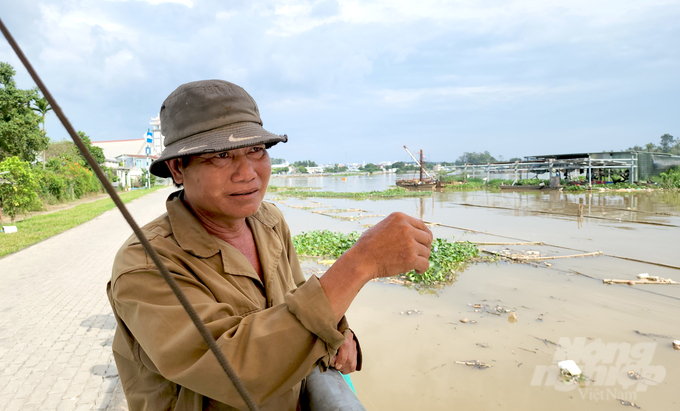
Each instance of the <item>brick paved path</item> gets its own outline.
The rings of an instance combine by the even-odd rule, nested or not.
[[[88,222],[0,260],[0,410],[10,411],[51,410],[98,410],[125,409],[118,389],[114,390],[119,380],[110,348],[116,324],[105,293],[105,285],[109,278],[113,258],[118,248],[132,232],[117,210],[111,210]],[[143,225],[165,211],[165,199],[172,190],[168,187],[127,204],[138,224]]]

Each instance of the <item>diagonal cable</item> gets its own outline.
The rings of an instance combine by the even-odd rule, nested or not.
[[[193,322],[209,348],[213,353],[224,371],[248,406],[251,411],[259,410],[252,397],[236,374],[223,353],[217,345],[215,340],[164,264],[161,259],[131,215],[113,187],[78,135],[58,104],[40,78],[9,31],[0,18],[0,29],[11,46],[27,70],[78,148],[80,152],[94,171],[100,181],[141,243],[146,252],[152,260]]]

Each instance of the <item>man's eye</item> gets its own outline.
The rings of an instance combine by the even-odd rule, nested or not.
[[[228,154],[227,152],[222,152],[218,154],[218,157],[221,158],[225,158],[229,155]]]

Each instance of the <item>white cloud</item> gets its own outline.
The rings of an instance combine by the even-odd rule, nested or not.
[[[680,16],[678,0],[417,0],[259,0],[235,2],[216,0],[61,0],[14,2],[9,11],[20,24],[15,28],[26,51],[41,58],[34,62],[46,81],[82,115],[81,122],[94,124],[91,129],[107,123],[103,138],[127,138],[156,113],[162,99],[180,83],[203,78],[225,78],[245,87],[268,112],[265,122],[294,130],[301,119],[310,131],[319,123],[337,122],[346,117],[371,125],[385,119],[384,129],[390,132],[395,116],[403,127],[421,119],[407,116],[421,107],[433,107],[430,111],[475,113],[455,124],[472,128],[473,118],[486,118],[486,112],[502,107],[504,112],[523,109],[548,111],[555,107],[555,119],[564,118],[556,107],[564,105],[594,117],[592,100],[598,100],[597,110],[634,107],[620,123],[644,116],[657,116],[674,102],[665,95],[677,95],[680,52],[675,44],[680,33],[675,23]],[[451,127],[433,116],[430,128]]]
[[[581,92],[601,87],[595,84],[576,83],[556,86],[542,85],[495,85],[452,87],[437,87],[414,89],[403,89],[381,90],[376,92],[382,102],[393,105],[406,106],[418,103],[425,99],[432,101],[461,99],[465,101],[483,103],[493,103],[514,101],[529,98],[542,98],[550,95]]]

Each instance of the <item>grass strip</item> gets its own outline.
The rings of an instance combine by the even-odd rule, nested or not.
[[[19,231],[10,234],[0,233],[0,257],[13,253],[55,235],[88,221],[115,207],[115,205],[111,199],[107,198],[88,203],[81,204],[72,208],[51,213],[33,216],[15,223]],[[124,192],[119,194],[123,202],[126,203],[162,188],[166,186],[156,186],[149,189],[143,189]]]
[[[399,277],[411,283],[429,286],[445,284],[454,280],[458,272],[463,270],[471,262],[480,256],[480,252],[477,246],[467,241],[451,242],[445,239],[435,238],[431,246],[431,254],[429,259],[430,267],[425,273],[418,274],[414,271],[400,275]],[[324,230],[307,231],[293,237],[293,243],[298,255],[338,258],[345,252],[354,245],[361,235],[356,232],[346,234]]]

